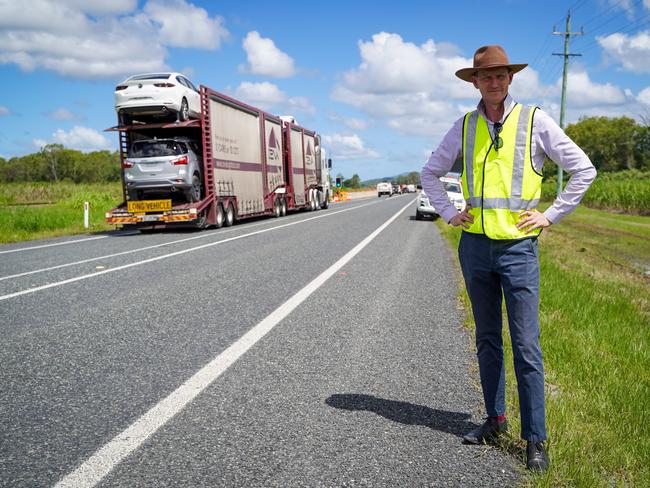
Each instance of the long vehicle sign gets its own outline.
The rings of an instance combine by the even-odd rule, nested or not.
[[[168,211],[172,209],[172,202],[171,198],[166,200],[155,200],[133,201],[129,201],[127,204],[127,210],[132,213],[144,212],[163,211]]]

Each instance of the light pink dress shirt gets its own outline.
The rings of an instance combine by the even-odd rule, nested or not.
[[[537,108],[533,120],[531,152],[533,164],[537,172],[541,174],[545,155],[571,175],[565,188],[544,214],[551,223],[556,223],[575,209],[596,176],[596,170],[584,151],[571,140],[549,115]],[[450,131],[446,134],[438,147],[431,155],[421,172],[421,180],[424,191],[439,215],[448,223],[458,212],[449,199],[439,178],[448,173],[462,152],[462,144],[463,116],[454,123]],[[516,104],[509,94],[504,101],[505,108],[502,123]],[[486,120],[491,134],[493,133],[493,122],[489,120],[485,114],[482,100],[477,107],[479,114]]]

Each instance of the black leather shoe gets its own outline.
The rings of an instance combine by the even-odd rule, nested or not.
[[[500,422],[494,417],[488,417],[486,421],[479,427],[470,432],[463,437],[464,443],[473,444],[478,444],[496,442],[498,436],[507,431],[507,420]]]
[[[532,471],[542,472],[547,470],[549,465],[549,461],[544,447],[543,442],[528,441],[527,446],[527,468]]]

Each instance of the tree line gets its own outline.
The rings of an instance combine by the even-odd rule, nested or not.
[[[85,153],[77,150],[69,149],[59,144],[47,144],[39,152],[19,157],[14,157],[7,160],[0,158],[0,183],[25,182],[47,182],[70,181],[76,183],[100,183],[120,180],[120,160],[119,151],[112,152],[105,150]]]
[[[640,124],[628,116],[614,118],[604,117],[593,117],[583,118],[566,128],[566,132],[587,154],[599,172],[614,172],[631,169],[650,171],[650,117],[642,117]],[[97,151],[87,153],[67,148],[59,144],[49,144],[36,153],[7,159],[0,158],[0,183],[21,182],[44,182],[71,181],[77,183],[96,183],[120,180],[120,167],[119,152]],[[406,175],[396,177],[395,184],[419,184],[419,173],[414,171]],[[350,188],[360,188],[362,183],[358,174],[354,174],[350,179],[343,178],[343,186]],[[544,167],[545,176],[551,177],[556,173],[555,165],[549,164]]]

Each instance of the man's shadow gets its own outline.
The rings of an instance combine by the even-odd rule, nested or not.
[[[460,437],[479,426],[467,420],[472,416],[466,413],[454,412],[430,408],[425,406],[399,401],[385,399],[365,394],[335,394],[326,399],[326,404],[332,407],[344,410],[370,411],[392,421],[408,425],[420,425]]]

